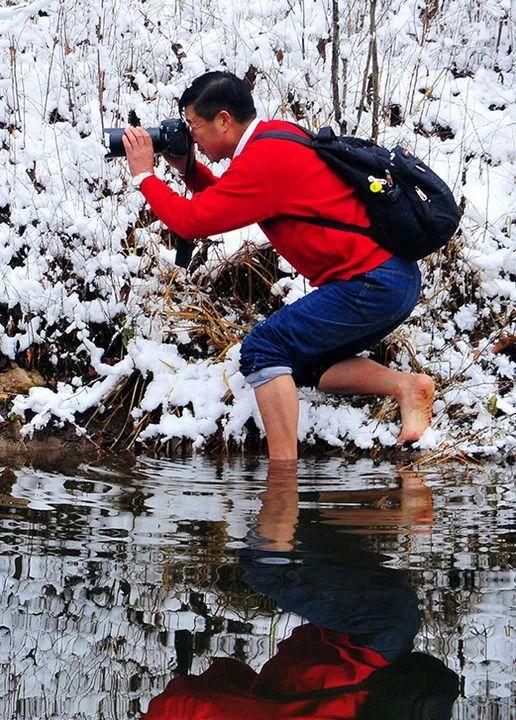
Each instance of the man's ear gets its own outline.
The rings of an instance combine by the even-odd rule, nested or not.
[[[229,112],[225,110],[220,110],[217,116],[219,122],[219,126],[222,131],[226,132],[232,128],[235,122],[233,116]]]

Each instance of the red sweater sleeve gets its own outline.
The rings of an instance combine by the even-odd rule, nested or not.
[[[260,161],[260,153],[249,152],[237,157],[222,176],[190,199],[182,197],[155,176],[148,177],[141,183],[141,190],[156,216],[172,230],[185,239],[201,238],[247,226],[274,216],[276,212],[276,200],[269,167],[265,163]],[[208,180],[207,175],[202,171],[201,179]]]

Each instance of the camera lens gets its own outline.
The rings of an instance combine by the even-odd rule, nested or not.
[[[107,159],[126,156],[125,148],[122,141],[125,130],[125,128],[107,128],[103,131],[108,137],[106,148],[109,150],[105,157]],[[154,153],[161,153],[167,147],[166,139],[162,137],[162,133],[160,128],[146,128],[146,129],[150,136],[152,141]]]
[[[180,119],[175,118],[171,119],[166,119],[162,121],[159,128],[146,128],[152,140],[153,148],[155,154],[166,152],[173,156],[180,157],[188,155],[192,142],[191,136],[184,121]],[[106,159],[126,156],[125,148],[122,139],[126,128],[107,128],[103,131],[108,137]]]

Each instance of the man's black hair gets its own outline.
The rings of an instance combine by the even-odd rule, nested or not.
[[[195,113],[204,119],[210,121],[222,110],[229,112],[237,122],[241,123],[256,118],[256,111],[251,93],[245,82],[232,73],[225,71],[211,71],[195,79],[191,85],[184,92],[179,101],[179,108],[182,115],[186,106],[193,106]]]

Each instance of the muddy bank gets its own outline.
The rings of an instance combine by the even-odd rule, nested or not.
[[[1,427],[0,438],[0,462],[12,466],[24,465],[28,463],[40,465],[58,465],[63,462],[67,464],[77,462],[79,458],[92,459],[96,456],[92,451],[91,443],[76,438],[72,439],[69,433],[64,433],[62,437],[49,433],[43,433],[32,438],[21,438],[19,422],[14,422],[4,422]]]

